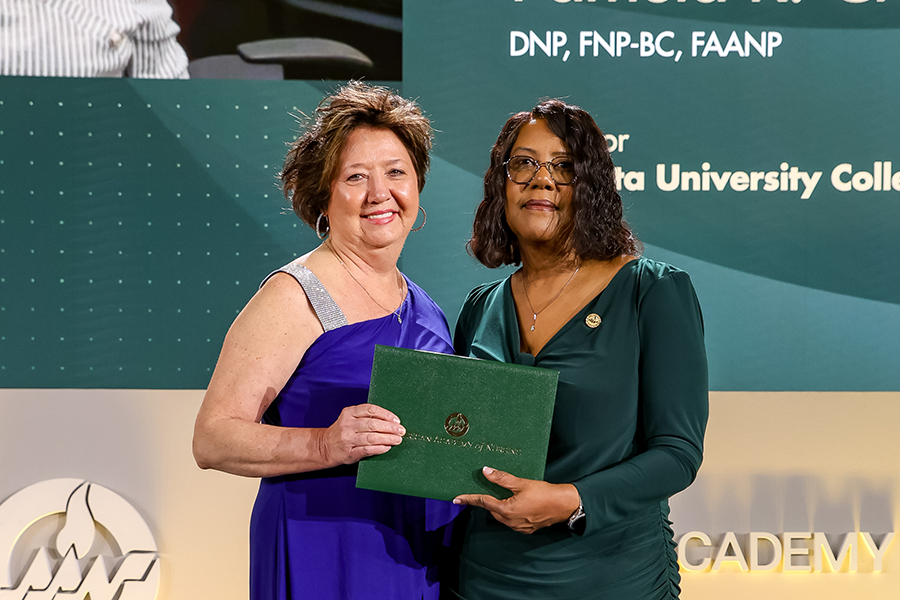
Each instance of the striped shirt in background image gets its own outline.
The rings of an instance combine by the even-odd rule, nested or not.
[[[0,75],[87,77],[188,78],[188,57],[176,40],[180,29],[172,18],[172,9],[166,0],[0,0]]]

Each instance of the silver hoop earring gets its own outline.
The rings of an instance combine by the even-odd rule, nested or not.
[[[324,213],[320,213],[316,221],[315,229],[317,237],[321,240],[325,239],[328,235],[330,231],[330,227],[327,221],[327,217]],[[325,230],[321,232],[321,221],[323,217],[326,219]]]
[[[427,221],[427,214],[424,209],[420,204],[419,209],[420,211],[421,209],[423,216],[423,220],[422,224],[418,227],[410,230],[413,232],[416,232],[421,230],[425,225]]]

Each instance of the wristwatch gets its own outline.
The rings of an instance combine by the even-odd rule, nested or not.
[[[569,529],[573,531],[583,531],[585,518],[586,514],[584,510],[581,498],[579,496],[579,503],[578,507],[569,518],[567,524]]]

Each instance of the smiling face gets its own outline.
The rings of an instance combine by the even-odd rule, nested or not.
[[[557,234],[560,224],[572,219],[572,185],[559,185],[551,177],[546,167],[542,166],[528,184],[518,184],[506,178],[506,218],[510,228],[522,244],[551,242]],[[563,141],[553,133],[544,119],[535,119],[522,126],[510,152],[510,156],[525,156],[542,163],[573,158]]]
[[[349,135],[341,154],[340,164],[331,186],[331,193],[327,213],[333,241],[363,249],[381,248],[403,243],[416,218],[419,209],[417,175],[408,151],[399,138],[390,130],[360,126]]]

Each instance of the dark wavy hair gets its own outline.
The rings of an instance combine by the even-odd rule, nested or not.
[[[323,100],[315,111],[314,119],[301,119],[302,134],[291,145],[280,176],[285,197],[291,201],[294,212],[305,222],[315,229],[318,216],[327,210],[332,182],[340,166],[339,161],[348,137],[355,129],[365,126],[390,130],[399,138],[409,153],[416,172],[419,192],[424,188],[426,175],[430,166],[429,152],[432,146],[433,130],[430,122],[415,102],[404,98],[384,87],[369,85],[359,81],[351,82]]]
[[[562,257],[572,252],[580,259],[608,260],[623,254],[639,255],[643,248],[624,219],[622,201],[616,187],[615,170],[604,134],[587,111],[557,99],[549,99],[541,102],[531,110],[515,114],[504,125],[491,151],[490,164],[484,178],[484,197],[476,210],[472,238],[468,243],[469,252],[488,268],[520,264],[521,258],[518,241],[507,222],[505,209],[507,176],[504,164],[507,159],[522,127],[533,119],[543,119],[554,134],[562,140],[574,159],[576,180],[573,186],[572,217],[559,223],[555,238],[557,251]]]

